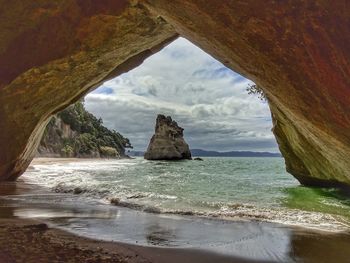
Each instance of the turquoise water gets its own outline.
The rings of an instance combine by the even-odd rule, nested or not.
[[[176,162],[156,161],[148,161],[141,158],[118,160],[87,160],[67,162],[42,163],[38,162],[33,165],[33,169],[28,170],[23,177],[26,182],[42,185],[57,193],[76,194],[82,199],[93,199],[110,205],[112,199],[115,204],[149,212],[181,214],[191,214],[200,216],[217,217],[235,220],[260,220],[332,230],[347,227],[350,216],[350,199],[333,189],[316,189],[303,187],[289,174],[285,172],[284,160],[280,158],[204,158],[204,161],[180,161]]]

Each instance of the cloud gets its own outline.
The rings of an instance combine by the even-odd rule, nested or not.
[[[159,52],[146,60],[139,67],[105,83],[87,96],[85,100],[86,108],[95,115],[102,118],[107,127],[115,129],[130,139],[136,150],[144,150],[147,146],[150,138],[153,133],[156,115],[160,113],[172,116],[185,130],[185,137],[191,148],[200,148],[225,151],[234,150],[278,151],[275,140],[270,130],[272,125],[268,105],[254,96],[247,94],[246,88],[251,81],[230,70],[184,38],[179,38]]]

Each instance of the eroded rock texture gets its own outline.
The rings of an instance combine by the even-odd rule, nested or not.
[[[14,180],[26,169],[33,157],[43,131],[50,115],[64,108],[107,80],[139,65],[147,57],[156,52],[164,45],[175,38],[177,34],[172,27],[161,19],[150,15],[148,11],[136,4],[132,4],[125,1],[105,0],[97,1],[91,0],[29,1],[16,0],[12,1],[0,1],[0,121],[0,180]]]
[[[146,5],[156,14],[160,14],[167,22],[171,23],[180,34],[187,38],[232,69],[251,79],[262,87],[269,99],[270,107],[274,121],[274,133],[286,162],[287,170],[303,183],[311,185],[326,185],[342,183],[350,184],[350,47],[350,2],[345,0],[332,1],[208,1],[156,0],[158,1],[147,1]]]
[[[155,132],[151,139],[147,150],[145,153],[144,158],[150,160],[171,160],[192,159],[190,150],[188,145],[185,141],[183,137],[183,128],[179,127],[177,123],[170,116],[166,116],[159,114],[156,119]]]
[[[350,2],[346,0],[326,1],[254,1],[155,0],[125,1],[108,0],[94,1],[90,0],[32,1],[21,0],[8,1],[0,0],[0,130],[0,180],[14,179],[21,174],[30,162],[48,117],[64,107],[104,81],[140,64],[142,60],[173,39],[179,34],[187,38],[232,69],[251,79],[262,87],[268,97],[274,122],[274,132],[286,161],[287,170],[303,183],[313,185],[350,184],[350,87],[350,12]]]

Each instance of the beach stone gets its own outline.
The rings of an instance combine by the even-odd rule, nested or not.
[[[120,198],[114,197],[115,198],[111,198],[110,201],[111,204],[118,205],[120,202],[121,201]]]
[[[195,157],[195,158],[192,159],[198,161],[203,161],[203,159],[199,157]]]
[[[0,180],[14,180],[24,172],[33,158],[44,129],[51,115],[66,107],[106,81],[140,65],[143,61],[180,35],[188,39],[229,68],[254,81],[267,95],[273,121],[273,130],[286,164],[286,169],[303,184],[329,186],[350,185],[350,164],[349,160],[350,146],[350,72],[349,53],[350,39],[349,14],[350,2],[346,0],[330,1],[275,1],[197,1],[193,0],[115,1],[108,0],[94,1],[67,0],[48,1],[13,0],[2,3],[0,27]]]
[[[145,153],[144,158],[148,160],[172,160],[191,159],[191,153],[188,145],[185,141],[183,135],[183,128],[179,127],[176,121],[172,120],[171,116],[166,116],[159,114],[156,119],[155,132],[151,139],[148,147]]]
[[[75,189],[74,187],[73,194],[80,194],[84,192],[85,192],[85,190],[79,187],[76,187]]]
[[[142,210],[145,212],[150,213],[159,214],[161,213],[161,209],[160,209],[156,207],[146,207]]]

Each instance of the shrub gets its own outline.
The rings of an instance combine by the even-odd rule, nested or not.
[[[84,155],[88,155],[94,152],[98,151],[98,148],[95,141],[95,137],[92,135],[87,133],[83,133],[78,136],[75,141],[75,148],[77,149],[78,153]]]
[[[119,155],[118,151],[114,148],[106,146],[101,146],[100,149],[100,153],[102,157],[107,157],[107,158],[111,157],[116,158],[114,157],[119,157]]]
[[[73,147],[69,145],[65,145],[61,150],[62,154],[66,157],[73,157],[74,155],[74,151]]]

